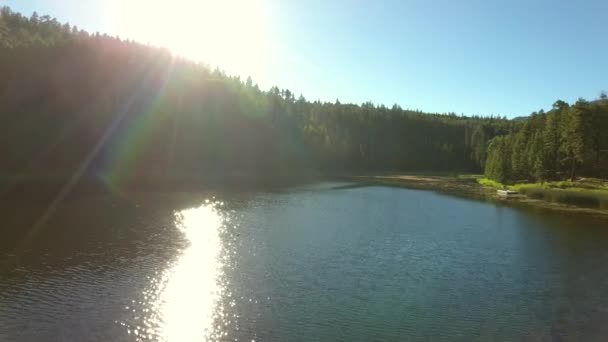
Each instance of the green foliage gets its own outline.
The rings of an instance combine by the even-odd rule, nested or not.
[[[502,183],[523,181],[543,183],[548,180],[569,179],[573,182],[576,177],[608,177],[608,117],[608,102],[605,98],[590,102],[581,99],[571,106],[562,101],[557,101],[549,113],[534,113],[524,124],[508,135],[496,137],[489,144],[486,166],[486,176]]]
[[[502,189],[504,188],[503,184],[500,183],[488,178],[480,178],[476,181],[481,185],[487,187],[498,189]]]
[[[47,16],[32,15],[29,19],[4,7],[0,11],[0,147],[3,174],[9,179],[34,174],[52,175],[69,179],[80,169],[85,177],[130,181],[146,179],[151,182],[178,181],[199,183],[238,174],[269,178],[295,174],[306,168],[328,173],[379,171],[476,172],[484,170],[487,178],[501,184],[542,183],[584,177],[608,178],[608,100],[602,98],[591,102],[579,100],[573,106],[558,100],[549,112],[533,113],[530,117],[511,120],[489,117],[470,117],[406,110],[395,104],[390,108],[368,102],[360,105],[336,102],[308,101],[289,90],[275,87],[263,92],[249,77],[244,81],[196,63],[172,56],[168,51],[98,34],[91,35]]]
[[[486,164],[485,173],[486,177],[496,181],[500,183],[505,184],[513,179],[512,175],[513,171],[512,164],[512,137],[509,135],[505,136],[498,136],[491,140],[488,149],[488,157]]]
[[[9,179],[22,175],[55,173],[69,179],[77,174],[113,183],[138,181],[153,182],[173,181],[197,183],[244,174],[258,178],[272,178],[295,174],[304,168],[333,173],[385,170],[480,171],[484,165],[487,144],[494,136],[512,131],[515,123],[506,119],[457,116],[453,114],[429,114],[394,106],[390,109],[382,105],[310,102],[301,96],[297,99],[290,90],[275,87],[263,92],[249,77],[245,82],[199,64],[172,56],[168,51],[98,34],[91,35],[46,16],[26,18],[3,7],[0,19],[0,146],[3,172]]]
[[[507,186],[508,189],[517,191],[531,198],[555,203],[585,207],[599,209],[608,209],[608,188],[603,181],[595,179],[584,179],[584,180],[573,182],[569,180],[562,181],[548,182],[543,184],[537,183],[523,183]],[[503,184],[488,178],[478,178],[477,182],[483,186],[496,189],[502,189],[506,187]]]

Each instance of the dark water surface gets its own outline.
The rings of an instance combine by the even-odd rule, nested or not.
[[[276,192],[185,194],[141,194],[124,198],[94,197],[69,200],[45,220],[43,203],[0,208],[2,234],[0,240],[0,341],[125,341],[148,340],[175,341],[219,340],[232,341],[313,341],[492,340],[603,341],[608,339],[608,229],[607,222],[587,217],[522,210],[428,192],[386,187],[351,187],[341,183],[323,183]]]

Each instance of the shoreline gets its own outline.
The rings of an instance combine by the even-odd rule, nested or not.
[[[280,177],[260,177],[227,175],[221,178],[208,177],[204,180],[188,181],[139,182],[130,184],[116,192],[98,179],[85,178],[74,184],[62,198],[80,198],[95,194],[109,194],[120,197],[120,194],[144,192],[206,191],[222,190],[252,190],[273,188],[277,189],[299,184],[324,180],[343,180],[366,185],[378,185],[432,191],[453,196],[507,205],[522,208],[531,208],[564,213],[572,213],[608,219],[608,209],[594,208],[548,201],[543,199],[536,199],[523,194],[506,197],[497,195],[496,188],[478,183],[480,176],[472,175],[420,173],[382,173],[362,175],[332,175],[310,172],[304,172]],[[19,182],[0,184],[0,201],[0,205],[24,202],[47,202],[60,195],[67,182],[36,180],[27,180]]]
[[[608,219],[608,210],[591,208],[545,201],[545,200],[534,199],[522,194],[506,197],[498,196],[495,188],[484,186],[477,182],[477,177],[462,175],[456,176],[434,175],[395,174],[393,175],[380,175],[348,176],[348,180],[358,183],[374,185],[380,185],[413,189],[434,191],[445,194],[461,197],[504,204],[516,207],[532,208],[567,213],[573,213],[580,214]]]

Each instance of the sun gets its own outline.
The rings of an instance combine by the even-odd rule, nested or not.
[[[112,0],[109,15],[113,31],[118,32],[120,36],[138,41],[168,48],[176,54],[220,68],[232,74],[241,75],[259,74],[264,68],[265,54],[268,49],[270,31],[267,25],[268,7],[264,0]]]

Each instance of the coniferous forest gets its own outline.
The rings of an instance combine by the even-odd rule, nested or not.
[[[571,106],[561,101],[556,102],[551,111],[536,113],[527,118],[510,120],[494,116],[468,117],[451,113],[439,114],[366,103],[358,104],[312,101],[287,89],[273,87],[268,91],[261,90],[250,78],[244,80],[173,55],[167,50],[97,33],[89,33],[46,16],[25,17],[4,6],[0,16],[0,176],[4,187],[30,181],[65,182],[92,180],[116,187],[134,184],[195,184],[244,177],[256,181],[285,179],[308,173],[335,174],[382,171],[467,172],[485,173],[491,178],[504,182],[521,179],[540,180],[567,178],[582,175],[608,177],[608,102],[604,99],[588,102],[581,100]]]
[[[525,181],[543,182],[550,180],[574,179],[578,176],[608,178],[608,101],[603,93],[599,99],[592,102],[580,99],[572,106],[563,101],[556,101],[549,112],[534,113],[513,132],[507,135],[494,137],[489,144],[485,171],[487,176],[502,183]]]

